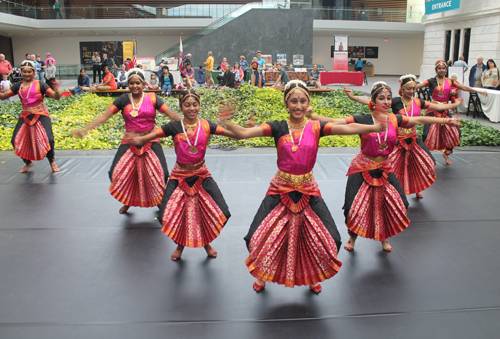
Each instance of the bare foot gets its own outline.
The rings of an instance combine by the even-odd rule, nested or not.
[[[51,168],[53,172],[59,172],[60,170],[55,163],[56,162],[52,162],[50,163],[51,167]]]
[[[385,241],[382,241],[382,246],[384,251],[389,252],[393,251],[392,250],[392,247],[390,245],[387,240],[383,240]]]
[[[448,155],[445,153],[443,153],[443,156],[446,162],[446,164],[451,165],[452,163],[449,159]]]
[[[309,285],[310,290],[314,292],[315,293],[320,293],[322,291],[322,287],[320,283],[315,283],[317,284],[313,284]]]
[[[253,289],[257,292],[261,291],[261,290],[265,289],[265,283],[266,285],[265,281],[260,280],[258,279],[253,285]]]
[[[131,206],[124,205],[120,208],[119,212],[120,214],[124,214],[127,213],[127,212],[130,207]]]
[[[416,195],[417,198],[422,199],[423,197],[423,195],[419,192],[417,192]]]
[[[345,250],[349,251],[353,251],[355,243],[357,237],[353,237],[351,235],[348,241],[344,247]]]
[[[34,166],[34,164],[31,160],[31,162],[25,165],[19,172],[20,173],[24,173],[28,171],[28,169]]]
[[[184,248],[184,246],[178,245],[176,249],[174,251],[171,256],[171,260],[176,261],[180,259]]]
[[[212,248],[210,244],[209,244],[205,246],[204,247],[206,251],[208,256],[214,258],[218,257],[217,256],[217,252]]]

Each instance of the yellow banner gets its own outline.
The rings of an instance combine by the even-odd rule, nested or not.
[[[123,58],[124,62],[127,58],[130,58],[131,61],[133,57],[134,44],[134,41],[123,41]]]

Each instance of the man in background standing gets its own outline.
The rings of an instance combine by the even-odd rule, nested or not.
[[[257,54],[257,61],[259,65],[259,68],[258,68],[260,76],[262,80],[262,86],[264,86],[265,82],[264,77],[266,66],[266,62],[262,57],[261,51],[259,49],[256,54]]]
[[[469,78],[469,86],[472,87],[477,87],[481,88],[482,86],[481,77],[483,73],[487,66],[483,64],[483,60],[482,56],[478,56],[477,59],[477,64],[472,67],[470,71]]]
[[[464,57],[462,56],[460,56],[458,61],[457,61],[452,65],[455,67],[462,67],[464,73],[468,70],[468,66],[466,62],[464,61]]]
[[[94,56],[92,56],[93,68],[93,83],[96,83],[96,73],[97,71],[99,82],[100,84],[101,82],[101,59],[98,54],[98,52],[94,52]]]
[[[39,64],[41,69],[39,74],[40,82],[43,83],[45,82],[45,70],[46,66],[45,63],[41,58],[39,54],[36,55],[36,60]]]
[[[35,79],[38,80],[40,80],[41,65],[38,63],[34,54],[31,54],[30,56],[30,60],[34,62],[35,66],[36,75]]]
[[[5,60],[5,55],[0,53],[0,78],[3,74],[4,75],[10,76],[12,72],[12,67],[9,61]]]
[[[213,88],[215,88],[215,84],[213,79],[212,76],[213,69],[214,63],[214,59],[210,50],[208,53],[208,57],[204,63],[206,72],[206,78],[207,88],[210,88],[210,84],[212,84]]]

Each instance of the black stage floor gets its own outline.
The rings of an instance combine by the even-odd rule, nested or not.
[[[206,158],[208,166],[228,202],[232,216],[221,235],[213,244],[219,255],[217,259],[208,259],[203,249],[185,249],[181,262],[172,262],[169,257],[174,248],[173,242],[161,232],[156,208],[145,209],[131,208],[129,215],[118,215],[120,204],[108,194],[108,172],[112,159],[112,152],[58,152],[57,162],[61,169],[61,173],[51,174],[47,161],[39,162],[26,174],[16,173],[24,164],[9,152],[0,153],[0,338],[72,338],[218,338],[498,338],[500,331],[500,152],[461,150],[452,156],[453,166],[445,166],[440,154],[436,153],[438,179],[420,201],[411,196],[409,214],[412,223],[406,231],[391,239],[392,253],[382,252],[380,243],[360,238],[353,254],[341,249],[338,255],[343,265],[338,275],[323,283],[323,293],[314,295],[305,287],[288,288],[270,283],[259,295],[252,290],[253,279],[244,263],[247,253],[243,238],[276,170],[275,149],[250,149],[231,152],[210,150]],[[345,242],[347,237],[342,210],[347,168],[355,150],[321,149],[314,174]],[[166,150],[169,167],[174,164],[173,150]]]

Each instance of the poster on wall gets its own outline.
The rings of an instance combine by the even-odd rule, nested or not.
[[[80,63],[83,65],[88,65],[92,64],[92,57],[96,51],[102,59],[103,54],[107,54],[108,58],[114,60],[116,65],[121,65],[123,62],[123,41],[100,41],[98,42],[80,42]]]
[[[137,51],[137,42],[135,41],[124,41],[123,44],[123,60],[126,60],[128,57],[131,61],[133,59],[134,45],[135,42],[135,47]]]
[[[336,35],[334,38],[335,43],[334,45],[335,51],[340,51],[338,52],[347,51],[348,45],[348,36],[344,36]]]
[[[168,66],[170,71],[174,71],[178,70],[178,57],[171,57],[165,58],[164,56],[163,60],[165,65]]]
[[[365,58],[374,58],[374,59],[378,58],[379,47],[365,47]]]
[[[266,63],[267,66],[265,67],[270,67],[272,64],[272,55],[268,54],[262,54],[262,59],[264,59]]]
[[[146,58],[136,58],[137,61],[137,65],[142,65],[143,70],[147,70],[151,71],[155,69],[155,58],[153,57],[148,57]]]
[[[348,49],[348,58],[359,58],[357,57],[365,58],[365,47],[363,46],[349,46]]]
[[[293,65],[298,66],[303,66],[304,64],[304,55],[293,55]]]
[[[287,65],[287,59],[286,54],[277,54],[277,63],[283,65]]]
[[[348,70],[348,53],[347,51],[345,52],[335,52],[334,57],[334,71],[343,71],[347,72]]]

